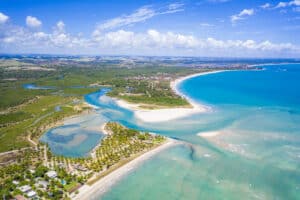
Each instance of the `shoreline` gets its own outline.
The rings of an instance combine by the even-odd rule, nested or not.
[[[72,114],[61,119],[55,122],[49,124],[42,129],[42,134],[34,138],[31,138],[31,135],[29,135],[30,139],[38,144],[40,142],[41,142],[40,140],[43,136],[45,134],[52,129],[57,128],[57,127],[65,125],[65,123],[69,122],[75,118],[77,118],[77,117],[90,114],[90,112],[94,112],[90,110],[83,110],[78,113]],[[28,141],[30,142],[29,139]]]
[[[287,62],[282,62],[284,63],[268,63],[256,64],[252,64],[248,66],[250,67],[254,67],[267,66],[282,65],[299,65],[300,63],[300,62],[291,63]]]
[[[197,103],[190,98],[188,97],[177,89],[178,85],[184,81],[188,79],[200,76],[212,74],[224,72],[230,70],[219,70],[215,71],[202,72],[194,74],[193,74],[186,76],[178,78],[170,82],[170,86],[173,91],[178,95],[184,98],[195,108],[199,107],[203,107],[207,109],[208,107],[204,105]]]
[[[86,184],[84,185],[80,188],[78,190],[79,193],[75,195],[73,194],[71,198],[75,200],[92,199],[95,197],[98,199],[102,196],[108,191],[123,178],[139,167],[143,163],[162,151],[169,148],[179,144],[181,143],[171,138],[167,138],[167,141],[160,145],[148,151],[137,157],[120,167],[110,173],[94,183],[94,184],[90,185]]]
[[[89,153],[90,155],[93,159],[96,158],[96,154],[95,156],[97,148],[101,145],[101,141],[100,141],[99,142]],[[109,132],[105,130],[105,125],[106,127],[107,122],[103,124],[102,124],[100,129],[101,131],[105,136],[110,135],[110,134]],[[102,140],[104,138],[100,139]]]
[[[82,187],[78,189],[79,194],[72,194],[71,197],[73,199],[90,199],[96,196],[99,198],[108,191],[123,178],[139,167],[143,163],[159,153],[164,150],[176,145],[180,144],[180,142],[170,138],[166,138],[166,141],[158,146],[154,147],[148,151],[137,155],[130,160],[126,163],[115,169],[91,185],[85,183]],[[220,70],[218,71],[202,72],[178,78],[170,82],[170,86],[173,91],[178,95],[186,99],[191,104],[192,108],[169,108],[153,110],[145,110],[138,107],[138,104],[132,104],[127,102],[123,100],[115,99],[115,101],[120,107],[124,107],[133,111],[136,117],[146,122],[161,122],[179,118],[182,117],[201,112],[206,112],[210,110],[210,108],[204,105],[195,102],[191,99],[179,91],[176,87],[183,81],[195,77],[203,75],[218,73],[225,71],[226,70]],[[101,144],[100,141],[90,152],[91,157],[94,158],[96,150]],[[106,123],[101,125],[101,132],[106,135],[110,134],[104,129]],[[86,102],[85,103],[89,106],[93,108],[97,108],[97,107]],[[73,120],[71,119],[77,116],[71,116],[66,120]],[[80,113],[81,116],[84,113]]]
[[[144,122],[155,123],[168,121],[188,116],[194,114],[203,112],[207,112],[211,110],[211,108],[205,105],[197,103],[190,98],[185,95],[178,90],[177,87],[180,83],[188,79],[199,76],[217,73],[223,72],[228,70],[220,70],[216,71],[202,72],[178,78],[170,82],[170,86],[173,91],[178,95],[187,100],[191,106],[191,108],[178,107],[176,108],[165,108],[150,110],[139,108],[139,104],[136,104],[130,103],[124,100],[119,99],[115,99],[116,104],[119,106],[133,111],[135,117]]]

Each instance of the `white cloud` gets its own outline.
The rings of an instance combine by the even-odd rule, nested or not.
[[[283,8],[288,6],[288,2],[279,2],[275,8]]]
[[[185,5],[182,3],[173,3],[168,5],[169,10],[175,10],[180,9]]]
[[[200,40],[199,40],[193,36],[189,35],[185,35],[171,32],[161,33],[156,30],[150,29],[152,30],[148,30],[146,35],[145,36],[147,41],[150,41],[148,45],[150,49],[152,45],[153,45],[157,47],[166,48],[181,48],[188,49],[192,48],[192,49],[198,46],[201,46],[201,44]]]
[[[230,1],[231,0],[207,0],[207,1],[215,3],[222,3]]]
[[[12,43],[16,40],[15,39],[14,37],[7,37],[3,39],[3,42],[6,43]]]
[[[200,44],[198,40],[194,36],[178,34],[171,32],[162,33],[153,29],[151,29],[144,33],[137,33],[130,31],[121,30],[100,34],[94,37],[94,40],[97,44],[105,46],[107,48],[117,47],[119,49],[138,49],[142,50],[167,49],[173,49],[180,48],[184,49],[193,48]]]
[[[72,53],[87,54],[91,53],[96,54],[129,54],[152,55],[175,55],[198,56],[240,56],[244,57],[251,56],[270,56],[274,57],[279,56],[289,56],[293,55],[299,57],[300,53],[300,48],[290,43],[274,43],[267,40],[258,42],[253,40],[220,40],[212,37],[204,38],[196,37],[195,35],[178,33],[169,31],[163,32],[154,29],[150,29],[145,32],[135,32],[122,29],[108,32],[96,30],[89,38],[82,35],[73,35],[67,32],[63,21],[59,21],[54,27],[52,32],[35,31],[31,29],[8,24],[4,26],[0,26],[0,48],[2,52],[21,53]],[[250,11],[244,11],[242,15],[249,15]],[[209,26],[209,24],[204,24],[204,26]]]
[[[295,0],[291,2],[290,3],[290,4],[296,6],[300,6],[300,0]]]
[[[7,22],[9,18],[9,17],[1,12],[0,13],[0,24],[3,24]]]
[[[292,0],[294,1],[284,2],[279,2],[275,8],[284,8],[290,6],[300,6],[300,0]]]
[[[270,3],[266,3],[260,6],[262,9],[267,9],[271,7],[271,4]]]
[[[111,29],[128,25],[144,21],[153,17],[154,15],[155,17],[155,11],[151,9],[148,7],[144,7],[140,8],[133,13],[132,14],[123,16],[108,20],[104,23],[99,25],[99,29],[103,30],[107,29]]]
[[[300,7],[297,7],[293,8],[293,11],[298,12],[300,12]]]
[[[49,43],[55,46],[59,47],[64,48],[64,47],[69,48],[73,47],[77,45],[78,47],[82,45],[82,46],[86,45],[84,43],[80,44],[79,41],[82,39],[74,36],[72,36],[66,32],[65,28],[65,24],[64,22],[60,20],[56,24],[53,28],[53,34],[52,32],[49,36]]]
[[[254,10],[252,9],[245,9],[241,11],[239,15],[240,17],[248,15],[249,16],[253,15],[254,14]]]
[[[231,22],[234,23],[237,21],[242,20],[243,20],[245,16],[250,16],[254,14],[254,9],[245,9],[243,10],[238,14],[234,15],[233,15],[229,18],[231,18]]]
[[[111,19],[108,20],[103,23],[98,25],[98,30],[106,30],[123,27],[124,26],[132,25],[139,22],[143,22],[153,17],[158,15],[169,14],[183,11],[182,7],[185,5],[181,3],[172,3],[174,4],[169,4],[166,8],[154,9],[150,6],[145,6],[138,9],[132,13],[128,15],[125,15]]]
[[[134,32],[121,30],[117,30],[119,31],[106,33],[102,39],[102,41],[104,45],[109,47],[110,46],[115,47],[115,46],[123,48],[125,47],[125,48],[129,47],[136,46],[135,44],[138,40],[134,38],[135,36]]]
[[[200,23],[200,26],[203,27],[214,27],[215,25],[214,24],[206,23]]]
[[[55,24],[57,25],[54,27],[55,32],[60,33],[66,32],[65,31],[65,23],[63,21],[59,21]]]
[[[38,39],[44,39],[48,38],[49,35],[43,32],[37,32],[33,33],[33,36]]]
[[[118,53],[135,54],[164,55],[175,54],[179,55],[216,56],[226,56],[231,55],[244,56],[256,54],[261,55],[272,54],[276,54],[292,52],[296,54],[300,52],[299,48],[289,43],[280,43],[278,44],[267,41],[257,42],[253,40],[220,40],[210,37],[206,39],[204,38],[199,38],[192,35],[188,35],[171,32],[161,32],[151,29],[146,32],[138,33],[130,31],[121,30],[104,33],[99,33],[90,40],[89,41],[89,48],[95,48],[95,51],[103,49],[116,53],[116,48]]]
[[[42,22],[38,19],[35,17],[31,16],[27,16],[26,18],[26,22],[27,26],[34,28],[38,27],[42,25]]]

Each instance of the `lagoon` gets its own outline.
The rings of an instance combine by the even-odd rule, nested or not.
[[[211,107],[213,112],[195,114],[187,117],[166,122],[156,123],[146,123],[135,118],[132,111],[118,106],[113,99],[105,96],[108,88],[85,96],[85,101],[95,107],[94,113],[77,119],[49,131],[43,136],[52,150],[55,145],[61,145],[56,153],[69,156],[78,156],[86,155],[101,138],[101,132],[95,130],[107,121],[116,121],[129,127],[158,133],[187,142],[190,145],[181,145],[165,151],[145,163],[139,168],[121,181],[110,191],[104,195],[102,199],[239,199],[299,199],[300,171],[299,165],[300,157],[300,65],[286,65],[264,66],[264,70],[258,71],[232,71],[196,77],[186,80],[178,86],[179,90],[193,100]],[[201,137],[200,135],[208,132],[219,132],[216,136],[208,138]],[[79,150],[71,155],[71,147]],[[99,199],[96,194],[94,199]]]

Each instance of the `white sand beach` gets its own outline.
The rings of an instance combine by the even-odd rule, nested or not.
[[[101,142],[99,142],[93,149],[90,153],[90,154],[92,158],[96,158],[96,150],[101,144]],[[110,134],[105,128],[105,127],[107,123],[105,123],[101,125],[100,130],[104,135],[109,135]]]
[[[151,110],[145,109],[140,108],[138,104],[132,104],[127,102],[123,100],[116,100],[116,103],[121,107],[129,109],[133,111],[136,118],[145,122],[162,122],[171,120],[183,117],[200,112],[204,112],[208,109],[204,106],[198,105],[191,108],[171,108],[155,109]]]
[[[180,96],[188,100],[192,107],[190,108],[173,108],[157,109],[151,110],[143,109],[138,106],[140,106],[139,104],[135,104],[129,103],[123,100],[116,100],[116,102],[119,106],[132,110],[137,118],[145,122],[160,122],[172,120],[188,116],[197,113],[209,111],[210,109],[209,107],[195,102],[194,101],[183,94],[177,89],[178,84],[187,79],[198,76],[216,73],[222,72],[224,71],[220,70],[218,71],[204,72],[191,75],[179,78],[171,82],[170,85],[174,92]]]
[[[124,177],[134,170],[140,165],[147,160],[153,156],[166,149],[178,144],[180,144],[181,143],[177,141],[172,139],[168,139],[165,143],[159,146],[158,147],[147,152],[131,161],[117,169],[90,186],[86,185],[82,186],[78,191],[80,192],[77,195],[73,194],[71,199],[80,200],[84,200],[97,198],[98,199],[106,192],[115,184]]]
[[[201,132],[197,134],[197,135],[201,137],[208,138],[215,137],[223,133],[220,131],[211,131],[209,132]]]
[[[103,123],[100,124],[102,125],[93,126],[90,128],[88,127],[85,129],[90,130],[97,131],[101,133],[99,134],[107,135],[111,134],[105,129],[105,127],[107,123],[105,122]]]

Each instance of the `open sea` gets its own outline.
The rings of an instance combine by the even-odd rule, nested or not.
[[[135,118],[132,111],[120,107],[110,98],[104,95],[108,90],[102,90],[85,96],[85,101],[95,106],[95,113],[66,121],[64,126],[58,127],[50,130],[42,136],[41,140],[48,143],[54,153],[69,156],[86,156],[91,149],[100,141],[103,135],[99,129],[104,122],[111,121],[117,121],[129,127],[157,133],[184,141],[185,144],[174,147],[162,152],[146,162],[119,182],[101,198],[107,200],[128,199],[132,200],[175,199],[267,199],[300,199],[300,64],[283,64],[281,65],[263,66],[264,70],[254,71],[230,71],[194,77],[184,81],[177,87],[180,91],[190,98],[197,102],[211,107],[211,111],[204,113],[199,113],[183,118],[161,123],[145,123]],[[205,138],[200,136],[208,132],[220,133],[213,137]],[[100,199],[95,193],[94,199]],[[76,148],[76,152],[71,151]]]

